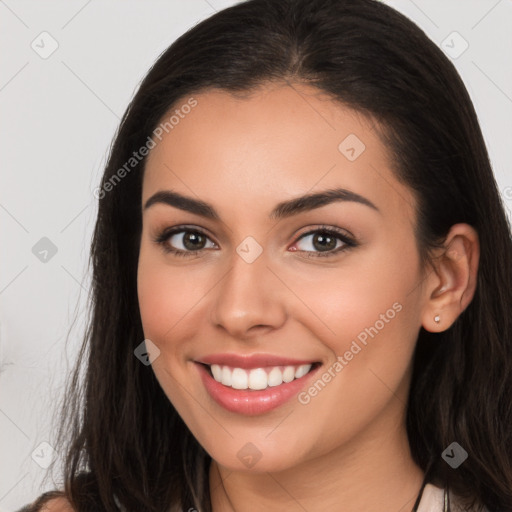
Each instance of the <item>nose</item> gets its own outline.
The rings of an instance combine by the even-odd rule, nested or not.
[[[213,302],[211,312],[211,320],[217,329],[224,329],[232,338],[248,340],[255,335],[259,336],[266,331],[271,331],[279,328],[284,324],[287,314],[285,304],[287,290],[269,267],[265,251],[253,262],[248,263],[234,250],[230,268],[215,288],[215,292],[212,296]]]

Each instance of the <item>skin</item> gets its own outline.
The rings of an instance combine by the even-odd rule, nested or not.
[[[411,510],[425,474],[412,460],[405,428],[405,410],[410,382],[412,356],[420,326],[435,333],[449,328],[473,298],[478,264],[478,235],[468,224],[454,225],[431,268],[422,268],[414,234],[416,201],[412,192],[395,178],[389,155],[369,119],[341,105],[308,85],[271,83],[242,98],[217,90],[194,95],[198,103],[151,151],[146,164],[142,195],[143,204],[156,192],[169,189],[212,204],[222,221],[209,219],[160,203],[144,209],[138,272],[138,294],[144,333],[161,351],[152,366],[159,383],[197,440],[211,456],[210,487],[214,512],[333,510],[356,511]],[[212,400],[202,384],[193,361],[208,354],[229,352],[241,354],[264,353],[321,362],[320,375],[342,356],[361,332],[372,325],[397,302],[403,307],[307,405],[294,398],[267,414],[246,416],[227,411]],[[339,186],[369,199],[379,210],[354,202],[336,202],[277,221],[267,216],[278,202]],[[207,237],[200,254],[183,258],[166,252],[154,239],[162,229],[180,225],[203,230]],[[311,234],[299,241],[301,235],[325,224],[349,232],[359,245],[326,257],[313,257],[322,250]],[[254,238],[264,251],[253,263],[247,263],[235,250],[248,235]],[[352,162],[337,147],[350,134],[356,134],[367,148]],[[262,456],[250,469],[236,455],[250,441]],[[185,251],[182,232],[165,243]]]

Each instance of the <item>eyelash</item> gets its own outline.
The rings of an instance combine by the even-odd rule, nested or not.
[[[344,245],[336,249],[330,251],[320,252],[297,250],[296,252],[308,253],[308,257],[330,257],[359,245],[354,239],[349,237],[340,230],[332,227],[325,226],[321,226],[303,234],[296,239],[294,244],[298,242],[307,236],[319,233],[331,235],[342,241]],[[178,227],[164,229],[154,237],[154,242],[162,246],[163,252],[170,253],[176,256],[185,257],[191,257],[197,255],[206,249],[202,249],[191,251],[185,251],[178,249],[172,248],[167,245],[169,238],[178,233],[192,233],[199,234],[209,239],[209,236],[201,230],[196,228],[190,228],[186,226],[176,226]]]

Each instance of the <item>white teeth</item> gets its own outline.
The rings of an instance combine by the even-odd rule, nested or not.
[[[253,390],[259,390],[266,389],[267,385],[267,374],[263,369],[259,368],[257,369],[253,369],[249,372],[248,387]]]
[[[309,372],[312,366],[311,364],[306,364],[298,366],[274,367],[268,372],[262,368],[258,368],[247,370],[240,368],[234,368],[214,364],[210,366],[212,374],[215,380],[227,386],[240,390],[250,389],[253,390],[263,390],[269,387],[273,387],[290,382],[297,378],[301,378]]]
[[[295,368],[292,366],[286,366],[283,372],[283,381],[286,383],[293,381],[295,377]]]
[[[270,387],[281,385],[283,381],[283,376],[281,371],[278,367],[274,367],[270,372],[268,376],[268,386],[272,386]]]
[[[298,367],[295,372],[295,378],[300,378],[308,373],[312,365],[306,364]]]
[[[223,373],[222,368],[218,365],[214,364],[210,366],[212,373],[216,381],[221,382],[222,382],[222,377]]]
[[[231,375],[231,386],[235,389],[247,389],[248,385],[248,376],[246,371],[240,368],[234,368]]]
[[[230,386],[232,385],[232,381],[231,372],[229,368],[227,367],[223,367],[222,370],[222,375],[221,382],[223,385]]]

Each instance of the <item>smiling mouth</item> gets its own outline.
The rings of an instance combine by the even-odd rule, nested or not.
[[[277,366],[272,366],[259,368],[247,369],[215,364],[203,364],[213,379],[219,383],[227,387],[238,390],[264,390],[270,387],[276,387],[281,385],[303,377],[321,364],[319,363],[310,363],[312,364]]]

